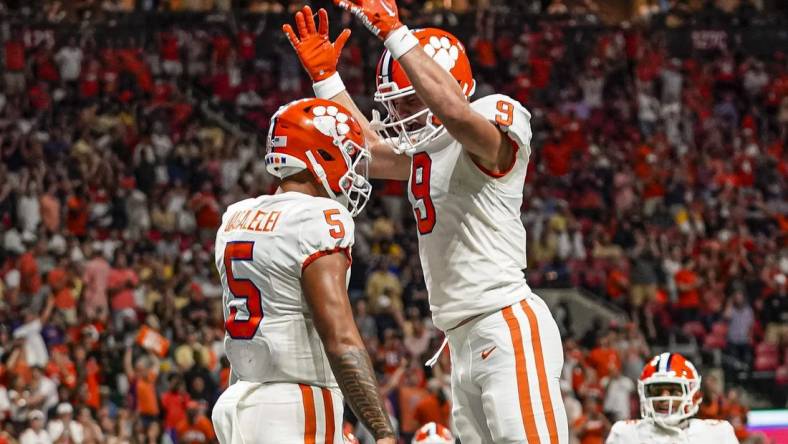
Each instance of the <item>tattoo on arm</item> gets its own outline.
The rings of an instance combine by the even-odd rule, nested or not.
[[[377,439],[395,436],[393,430],[378,393],[376,379],[369,359],[365,350],[354,348],[333,358],[329,357],[331,365],[341,390],[354,413],[373,435]]]

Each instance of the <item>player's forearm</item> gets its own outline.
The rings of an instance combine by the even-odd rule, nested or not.
[[[336,379],[347,403],[359,419],[376,439],[394,437],[394,432],[378,392],[376,379],[369,356],[362,344],[339,344],[333,347],[327,347],[327,355]]]
[[[346,107],[361,126],[365,139],[367,148],[371,154],[371,161],[369,167],[369,176],[376,179],[403,180],[407,180],[410,170],[410,161],[406,156],[397,154],[391,146],[376,132],[371,127],[370,123],[356,105],[352,98],[345,89],[329,99]]]
[[[352,98],[346,90],[343,90],[328,100],[330,100],[338,103],[346,107],[350,111],[352,115],[359,123],[366,141],[368,145],[381,141],[380,136],[371,128],[369,120],[364,115],[357,106]]]
[[[437,117],[450,129],[452,125],[462,124],[466,117],[471,111],[469,104],[457,82],[449,73],[438,64],[418,46],[400,57],[398,61],[404,69],[418,96]]]

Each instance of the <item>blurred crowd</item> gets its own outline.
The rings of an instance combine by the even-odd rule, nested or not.
[[[212,405],[228,383],[229,364],[223,354],[221,292],[213,263],[213,238],[225,206],[245,197],[273,192],[276,186],[264,170],[262,140],[271,114],[286,101],[312,94],[296,58],[273,25],[184,28],[98,39],[89,32],[62,39],[35,39],[23,25],[3,24],[0,108],[0,369],[0,443],[202,443],[215,441],[209,418]],[[529,281],[532,287],[578,287],[629,312],[631,320],[576,332],[565,308],[557,316],[565,343],[563,391],[575,444],[601,443],[612,421],[639,416],[635,380],[652,351],[682,337],[704,351],[695,360],[750,374],[767,374],[781,408],[788,379],[788,267],[785,181],[788,168],[788,58],[779,52],[765,58],[726,49],[684,59],[671,57],[662,41],[640,27],[609,27],[569,44],[567,22],[547,22],[531,26],[501,26],[501,14],[479,14],[466,41],[479,84],[478,97],[498,91],[520,100],[533,114],[534,150],[526,180],[523,219],[528,231]],[[449,423],[448,354],[431,370],[422,366],[443,337],[431,324],[412,217],[401,182],[376,182],[376,196],[358,220],[350,292],[357,323],[379,372],[382,394],[404,438],[425,422]],[[747,395],[725,383],[726,371],[705,371],[703,417],[731,420],[741,438],[760,442],[746,431]],[[344,50],[339,72],[363,109],[371,109],[372,76],[380,47],[358,31]],[[356,423],[348,411],[347,428]]]

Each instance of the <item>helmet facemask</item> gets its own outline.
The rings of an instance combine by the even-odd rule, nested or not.
[[[339,179],[339,186],[345,200],[344,204],[349,208],[352,217],[354,217],[362,211],[371,196],[372,186],[368,180],[369,174],[369,168],[370,152],[365,148],[348,139],[340,149],[348,166],[346,173]]]
[[[415,90],[411,85],[401,89],[394,81],[379,85],[374,97],[375,102],[382,104],[388,115],[381,121],[378,111],[373,111],[373,118],[370,123],[373,130],[390,143],[398,154],[411,154],[444,134],[445,128],[425,105],[423,109],[409,115],[404,115],[397,109],[396,102],[415,95]],[[426,121],[422,124],[418,123],[422,119]],[[417,128],[413,128],[417,124]]]
[[[331,199],[335,200],[347,207],[353,217],[357,215],[362,211],[371,195],[372,188],[368,178],[370,154],[368,150],[349,139],[342,141],[335,137],[335,143],[342,155],[348,170],[338,179],[339,194],[332,189],[324,169],[316,158],[314,150],[309,150],[305,153],[310,162],[313,171]]]
[[[689,379],[677,377],[670,377],[656,376],[643,381],[638,381],[638,390],[640,399],[641,415],[644,419],[651,418],[659,425],[666,428],[675,428],[683,421],[692,417],[696,414],[699,408],[700,396],[700,379]],[[662,394],[667,390],[669,394]]]

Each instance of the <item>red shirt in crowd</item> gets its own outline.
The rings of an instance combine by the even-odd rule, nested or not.
[[[215,63],[220,64],[224,64],[228,58],[231,47],[231,41],[227,36],[223,35],[219,35],[214,37],[212,42],[213,50],[213,59]]]
[[[560,142],[549,142],[543,146],[542,154],[549,173],[554,176],[563,176],[569,173],[570,158],[572,150],[567,144]]]
[[[187,405],[191,399],[188,393],[184,392],[183,393],[179,392],[167,391],[161,397],[162,406],[165,412],[164,426],[165,430],[175,430],[177,426],[186,420],[186,411]]]
[[[237,34],[238,46],[238,50],[239,58],[244,61],[249,61],[255,59],[255,37],[253,33],[248,31],[242,31]]]
[[[101,71],[101,66],[97,61],[93,60],[88,62],[86,68],[82,70],[80,81],[80,93],[83,98],[92,98],[98,95],[100,88],[99,78]]]
[[[685,290],[679,290],[677,307],[686,309],[698,308],[700,304],[700,297],[697,287]],[[674,278],[677,285],[678,286],[686,285],[695,287],[698,282],[698,276],[694,271],[684,268],[677,272]]]
[[[179,54],[178,39],[174,34],[170,33],[163,33],[161,36],[160,53],[162,60],[167,61],[179,61]]]
[[[28,251],[19,258],[19,269],[21,277],[20,290],[23,294],[28,294],[30,295],[38,293],[41,287],[41,278],[36,260],[32,252]]]
[[[5,51],[5,66],[8,71],[20,71],[24,70],[26,61],[25,59],[24,44],[20,41],[16,40],[12,40],[5,43],[4,49]]]
[[[73,194],[67,200],[67,206],[66,225],[69,232],[76,236],[83,236],[87,233],[88,211],[88,206],[86,201],[82,198]]]
[[[533,86],[537,89],[544,89],[549,84],[552,68],[552,62],[545,57],[534,56],[529,61],[532,71]]]
[[[45,110],[49,108],[51,104],[51,98],[49,94],[42,83],[39,83],[34,85],[29,89],[28,94],[28,98],[31,104],[35,109],[40,110]]]
[[[57,82],[60,78],[58,70],[52,59],[50,54],[46,51],[42,50],[35,55],[35,63],[36,77],[40,80],[51,82]]]

